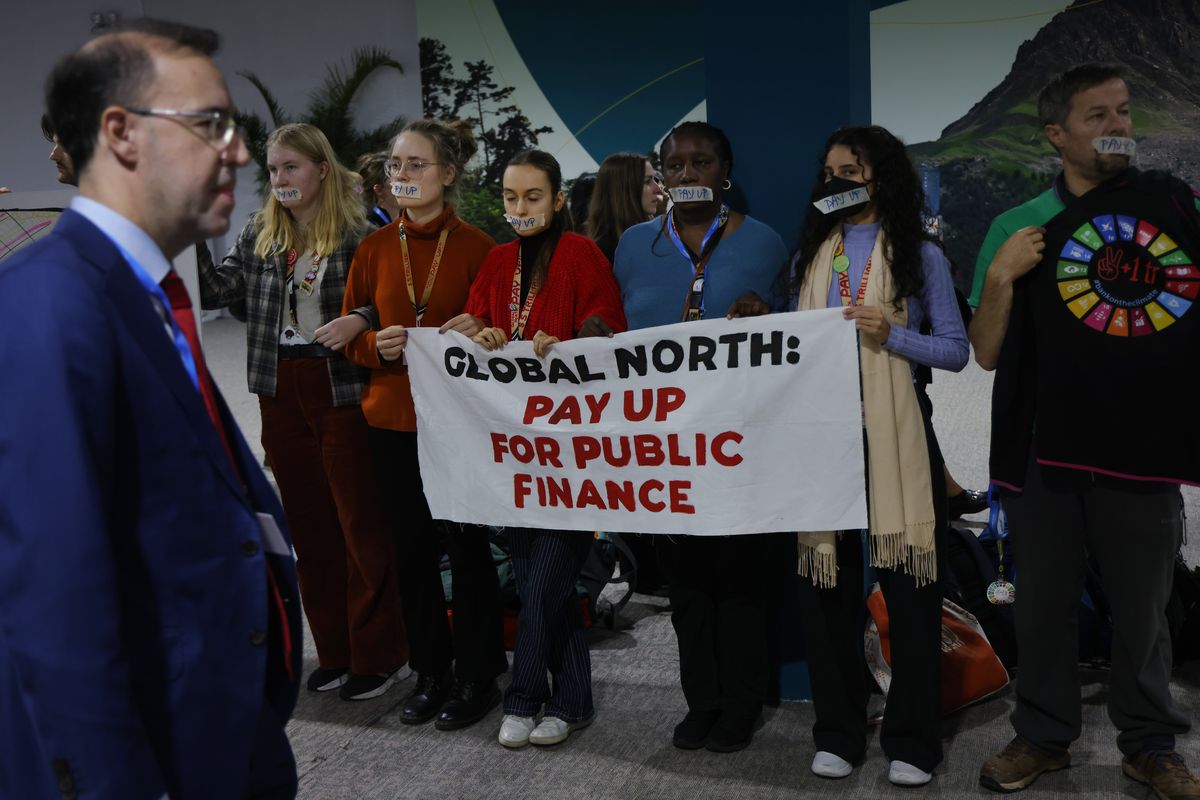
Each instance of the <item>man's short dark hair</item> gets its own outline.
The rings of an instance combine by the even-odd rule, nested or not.
[[[198,55],[211,56],[219,47],[219,36],[212,30],[151,18],[141,18],[120,23],[57,63],[47,80],[45,95],[49,125],[66,153],[71,157],[77,174],[82,172],[92,159],[101,116],[105,108],[112,105],[133,106],[140,105],[144,94],[155,78],[152,51],[165,52],[189,51]]]
[[[56,137],[53,126],[47,113],[43,113],[41,117],[41,130],[44,137],[47,141],[53,143]]]
[[[1124,80],[1124,72],[1120,66],[1112,63],[1090,62],[1075,66],[1056,76],[1042,89],[1038,97],[1037,109],[1040,123],[1043,127],[1050,124],[1063,125],[1069,113],[1072,99],[1076,94],[1114,79]]]

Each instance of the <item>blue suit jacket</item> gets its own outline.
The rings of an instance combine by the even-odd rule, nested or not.
[[[0,562],[0,797],[159,798],[236,798],[244,793],[252,755],[261,760],[290,754],[254,752],[264,703],[281,728],[296,702],[302,642],[293,559],[265,554],[256,511],[270,512],[287,538],[283,512],[223,401],[217,398],[245,489],[231,466],[225,449],[149,297],[111,241],[86,218],[67,210],[51,234],[0,265]],[[291,681],[284,672],[277,624],[269,622],[268,566],[276,577],[294,640]]]

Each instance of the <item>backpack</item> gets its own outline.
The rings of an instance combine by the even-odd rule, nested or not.
[[[1174,565],[1174,579],[1173,588],[1166,612],[1167,620],[1171,635],[1173,655],[1173,663],[1176,667],[1200,657],[1200,568],[1189,568],[1181,554],[1177,554]]]
[[[599,623],[612,630],[616,617],[630,600],[636,586],[638,566],[637,558],[621,534],[598,532],[590,552],[579,575],[578,582],[581,592],[589,598],[589,611],[594,623]],[[626,584],[616,600],[603,596],[604,588],[611,584]],[[613,576],[619,563],[620,575]]]

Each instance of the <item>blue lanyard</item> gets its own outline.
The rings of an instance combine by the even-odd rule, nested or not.
[[[724,225],[728,221],[729,209],[727,204],[722,203],[719,212],[714,218],[702,240],[699,255],[696,260],[681,239],[675,226],[673,212],[667,215],[667,225],[669,237],[680,253],[693,266],[691,290],[689,296],[693,293],[699,294],[698,303],[699,317],[703,318],[705,309],[704,302],[704,286],[706,282],[702,280],[703,269],[707,261],[707,247],[712,238]],[[699,289],[695,288],[699,281]]]
[[[172,306],[163,289],[145,270],[127,250],[114,242],[145,290],[159,299],[165,312],[165,321],[170,324],[173,341],[182,361],[183,365],[195,387],[199,390],[199,382],[197,369],[192,351],[186,337],[176,321],[172,312]]]
[[[385,225],[390,223],[391,221],[387,214],[380,207],[374,207],[373,211],[382,221]]]
[[[701,242],[699,258],[703,258],[706,249],[709,242],[718,229],[724,225],[728,218],[729,208],[727,204],[722,204],[719,212],[714,218]],[[676,229],[672,212],[668,217],[668,232],[671,239],[680,253],[689,263],[696,264],[692,255],[681,239]]]

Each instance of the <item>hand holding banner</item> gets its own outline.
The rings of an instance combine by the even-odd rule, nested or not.
[[[705,320],[554,344],[545,360],[534,357],[530,342],[512,342],[490,353],[458,334],[410,328],[407,354],[419,431],[419,457],[425,493],[434,518],[501,526],[691,534],[747,534],[780,531],[853,529],[867,526],[856,340],[853,326],[835,309],[730,320]]]

